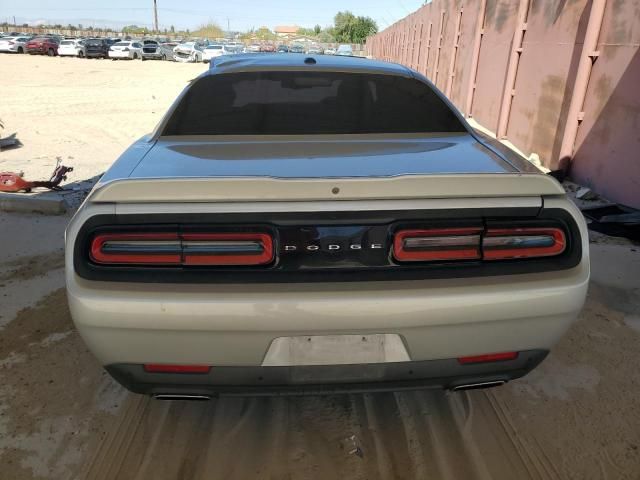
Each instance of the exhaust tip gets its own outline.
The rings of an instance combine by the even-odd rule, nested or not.
[[[495,380],[497,381],[492,381],[472,383],[458,385],[451,388],[451,390],[455,391],[459,391],[479,389],[490,388],[499,386],[503,385],[507,382],[503,380]]]
[[[207,401],[211,399],[211,397],[207,395],[185,394],[156,394],[152,397],[157,400],[174,400],[197,401]]]

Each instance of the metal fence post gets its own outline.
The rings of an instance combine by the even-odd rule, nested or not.
[[[507,131],[510,112],[515,91],[515,84],[520,56],[523,50],[523,40],[527,26],[527,22],[530,0],[520,0],[516,28],[514,33],[504,89],[498,121],[497,138],[502,139],[506,138]]]
[[[475,94],[481,47],[484,30],[486,10],[486,4],[487,0],[481,0],[480,10],[477,21],[472,55],[469,80],[467,88],[467,93],[465,107],[465,115],[468,117],[472,117],[473,100]]]

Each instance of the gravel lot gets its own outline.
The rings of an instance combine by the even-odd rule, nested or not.
[[[41,478],[55,479],[348,478],[543,479],[640,478],[640,246],[595,234],[592,240],[593,280],[584,313],[541,367],[523,379],[493,390],[453,394],[437,391],[293,398],[222,399],[204,403],[164,403],[126,393],[107,376],[86,349],[73,328],[66,305],[62,267],[63,230],[69,216],[53,217],[0,213],[0,410],[0,478],[13,480]],[[24,170],[29,177],[47,176],[59,156],[76,169],[69,181],[77,181],[100,174],[130,142],[150,130],[183,86],[206,66],[160,62],[125,62],[0,55],[1,86],[0,116],[8,134],[16,130],[25,147],[0,153],[0,170]]]

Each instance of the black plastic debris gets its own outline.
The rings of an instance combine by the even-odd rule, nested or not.
[[[623,205],[614,204],[602,205],[604,206],[590,207],[582,209],[584,216],[591,221],[588,225],[589,229],[611,236],[622,237],[637,241],[640,241],[640,211]]]

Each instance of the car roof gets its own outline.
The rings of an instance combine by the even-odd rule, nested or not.
[[[348,57],[315,55],[290,53],[282,54],[277,53],[268,55],[251,53],[222,57],[210,66],[209,74],[227,73],[247,71],[297,70],[320,71],[360,72],[398,75],[407,77],[414,76],[408,68],[398,64],[368,59],[361,57]],[[310,57],[314,62],[307,61]]]

